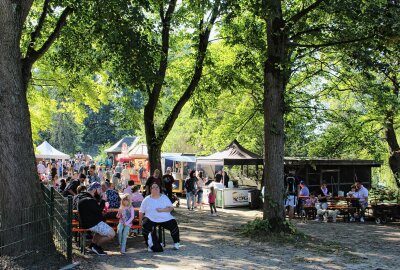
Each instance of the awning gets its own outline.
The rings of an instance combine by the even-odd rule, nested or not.
[[[215,165],[263,165],[263,158],[260,156],[246,149],[242,146],[235,140],[225,149],[226,150],[204,157],[197,157],[197,164],[202,165],[200,164]]]
[[[56,149],[52,146],[46,141],[43,142],[43,143],[39,145],[36,149],[35,157],[39,159],[70,159],[70,156]]]

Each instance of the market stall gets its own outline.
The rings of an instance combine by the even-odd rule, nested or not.
[[[172,167],[172,175],[175,180],[173,192],[178,193],[184,193],[183,183],[186,178],[188,173],[191,169],[195,169],[196,165],[196,158],[194,154],[174,153],[162,153],[162,169],[164,173],[167,167]]]
[[[44,141],[44,142],[37,147],[36,146],[36,151],[35,155],[36,159],[41,159],[62,160],[63,164],[65,159],[66,160],[70,159],[70,156],[56,149],[52,146],[46,141]],[[61,175],[63,175],[63,166],[61,166]]]
[[[196,168],[198,171],[202,170],[209,179],[213,179],[216,173],[223,170],[228,166],[234,166],[236,165],[241,166],[243,172],[244,166],[250,166],[248,165],[256,166],[258,171],[258,166],[263,164],[263,158],[249,151],[242,146],[235,140],[225,149],[226,150],[204,157],[198,157],[196,161]],[[249,206],[248,193],[258,187],[254,186],[240,186],[232,188],[226,188],[217,190],[217,195],[216,206],[224,208],[227,207]],[[208,187],[205,188],[203,198],[207,198],[208,191]]]

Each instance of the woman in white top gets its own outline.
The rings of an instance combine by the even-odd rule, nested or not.
[[[142,203],[139,210],[139,224],[142,224],[142,231],[147,247],[148,245],[148,236],[154,229],[157,224],[164,228],[170,231],[172,237],[174,242],[174,249],[178,250],[180,246],[179,230],[178,225],[175,219],[171,214],[174,208],[171,202],[167,196],[160,193],[160,188],[157,183],[153,183],[150,188],[150,195],[145,198]],[[151,251],[150,246],[147,250]]]

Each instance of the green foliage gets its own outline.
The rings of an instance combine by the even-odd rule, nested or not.
[[[385,187],[378,187],[371,189],[369,192],[369,200],[373,203],[386,202],[384,203],[392,202],[396,203],[400,202],[400,191],[397,189],[392,189]]]
[[[100,146],[99,146],[97,155],[93,157],[95,161],[99,161],[105,163],[106,159],[107,159],[107,155],[105,151],[108,148],[112,146],[112,143],[110,142],[106,142],[108,143],[105,143]]]
[[[265,219],[257,218],[254,220],[250,221],[245,224],[241,226],[241,234],[244,236],[249,237],[258,241],[276,241],[280,242],[285,241],[295,242],[302,239],[304,240],[305,235],[298,231],[294,224],[286,220],[282,221],[278,223]]]
[[[242,226],[241,231],[242,234],[249,237],[256,237],[263,234],[269,234],[271,231],[271,225],[270,225],[268,220],[264,220],[260,218],[256,218],[255,220],[247,222],[246,224]]]

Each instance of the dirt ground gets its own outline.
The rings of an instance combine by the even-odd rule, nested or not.
[[[295,221],[296,226],[313,240],[297,243],[284,242],[280,243],[259,243],[240,236],[238,232],[241,225],[261,215],[261,211],[244,209],[228,209],[220,210],[218,217],[211,217],[208,210],[189,212],[182,202],[181,207],[177,209],[175,215],[179,223],[181,235],[181,251],[172,250],[172,240],[166,230],[167,247],[163,253],[148,253],[142,237],[128,238],[128,250],[126,255],[119,255],[116,241],[103,249],[109,252],[109,256],[99,256],[89,253],[84,257],[78,256],[74,258],[81,263],[79,269],[215,269],[341,269],[400,269],[400,224],[376,225],[371,221],[364,224],[339,222],[335,223],[320,223],[313,221],[305,223]]]

